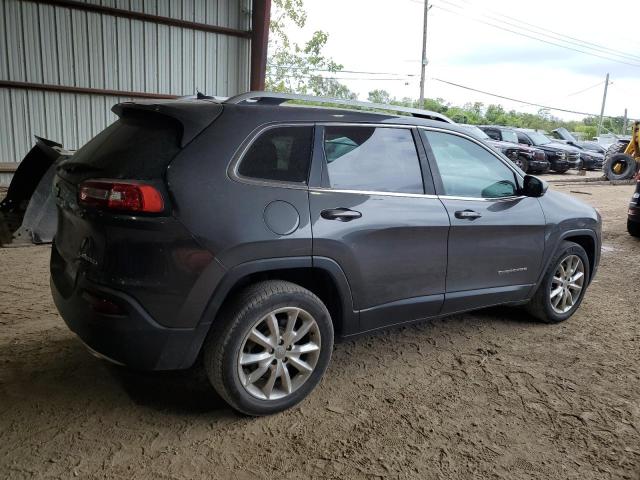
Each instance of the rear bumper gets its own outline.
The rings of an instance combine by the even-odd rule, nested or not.
[[[80,275],[72,289],[67,288],[69,280],[64,272],[52,270],[51,287],[54,303],[67,325],[94,354],[121,365],[140,370],[171,370],[188,368],[194,363],[208,329],[204,326],[193,328],[166,328],[156,323],[135,299],[123,293],[93,284]],[[125,314],[121,315],[104,314],[95,310],[87,297],[87,293],[99,296],[114,302],[122,308]]]

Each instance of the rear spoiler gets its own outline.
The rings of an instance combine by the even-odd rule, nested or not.
[[[156,100],[129,102],[119,103],[112,107],[112,111],[119,117],[127,116],[127,112],[139,111],[137,112],[148,112],[165,116],[173,119],[180,123],[182,128],[181,143],[182,149],[215,120],[222,113],[223,107],[219,102],[214,99],[179,99],[177,100]]]

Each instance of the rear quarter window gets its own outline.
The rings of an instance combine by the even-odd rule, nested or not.
[[[83,146],[70,160],[74,164],[80,164],[96,172],[102,172],[106,176],[113,178],[156,178],[162,174],[170,162],[181,149],[180,144],[181,127],[178,122],[166,116],[150,113],[131,112],[122,117]]]
[[[271,128],[261,133],[251,144],[239,162],[237,173],[242,177],[261,180],[289,182],[306,184],[310,167],[313,126],[284,126]]]

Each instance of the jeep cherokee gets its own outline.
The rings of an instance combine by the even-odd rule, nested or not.
[[[220,102],[209,99],[118,103],[113,109],[119,119],[58,166],[54,188],[59,218],[51,259],[51,286],[55,304],[70,329],[98,356],[128,367],[145,370],[185,369],[201,361],[214,388],[235,409],[249,415],[269,415],[297,404],[317,386],[329,363],[334,340],[406,323],[499,304],[525,305],[534,317],[544,322],[561,322],[577,310],[599,264],[601,228],[598,212],[574,198],[548,189],[542,180],[525,175],[503,156],[439,114],[393,106],[388,113],[282,104],[308,97],[252,92]]]

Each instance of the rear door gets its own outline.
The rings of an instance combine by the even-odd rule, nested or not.
[[[439,313],[444,297],[447,239],[449,220],[443,205],[436,196],[423,149],[414,128],[400,126],[326,125],[317,129],[322,138],[320,157],[323,167],[321,187],[310,190],[310,207],[313,236],[313,258],[325,257],[336,261],[346,274],[352,291],[355,309],[360,311],[360,330],[367,330],[387,325],[431,316]]]
[[[443,314],[524,299],[537,279],[544,250],[544,237],[545,219],[538,199],[519,195],[519,178],[509,164],[488,148],[467,135],[434,130],[422,130],[434,175],[436,190],[449,215],[451,226],[449,235],[446,295]]]

